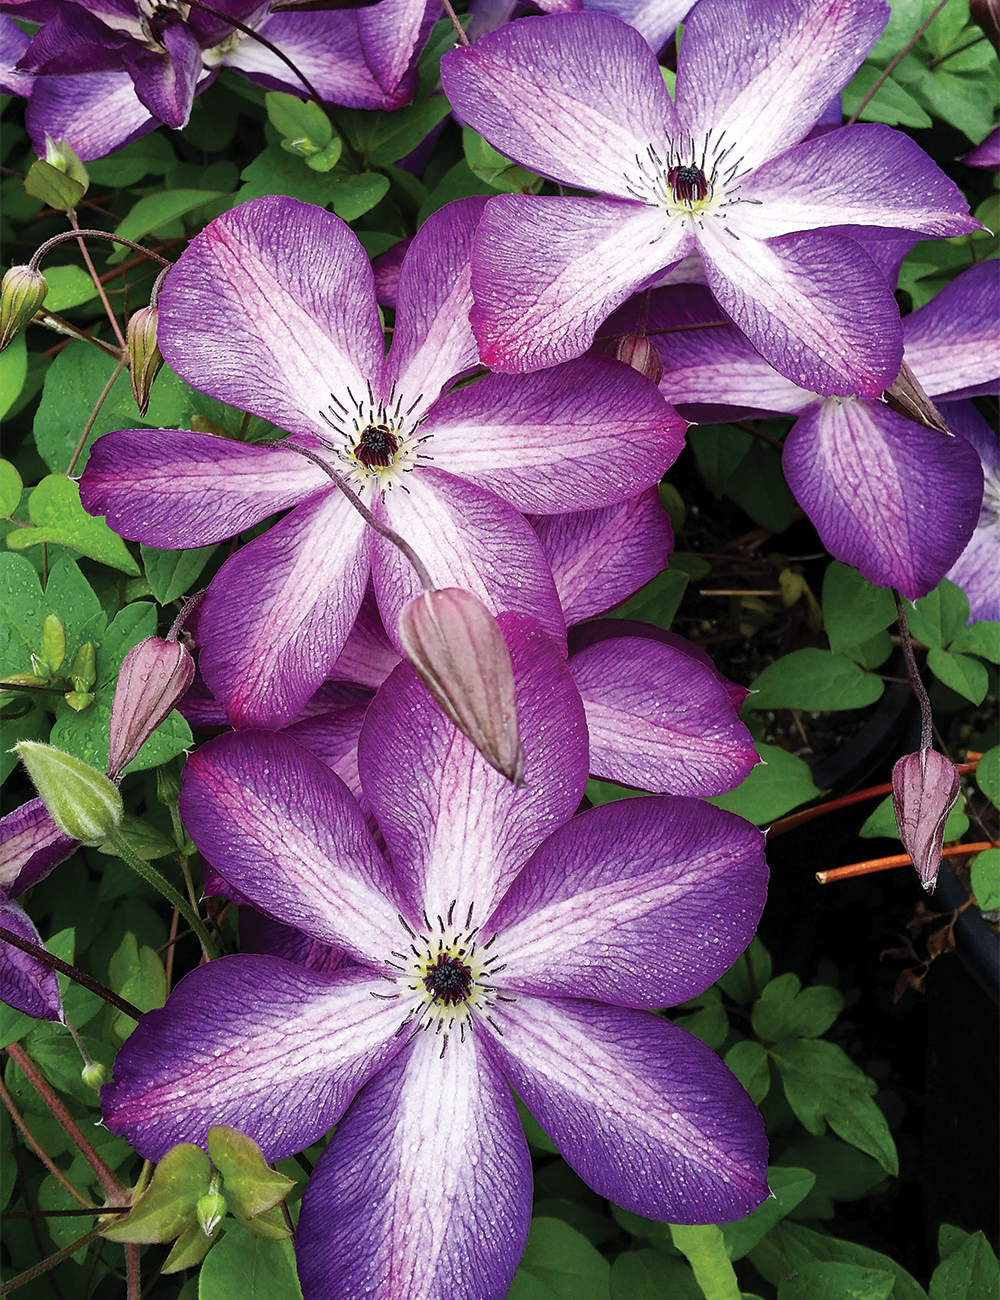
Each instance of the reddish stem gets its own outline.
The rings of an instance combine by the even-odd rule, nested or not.
[[[878,859],[853,863],[826,871],[816,873],[816,879],[822,885],[858,876],[880,872],[902,866],[912,865],[912,858],[906,854],[898,854]],[[942,858],[968,856],[997,846],[993,842],[987,841],[954,845],[944,848],[941,853]]]
[[[44,1151],[28,1128],[1,1079],[0,1081],[0,1094],[14,1123],[38,1158],[69,1194],[85,1208],[83,1212],[93,1209],[90,1202],[69,1182],[65,1175]]]

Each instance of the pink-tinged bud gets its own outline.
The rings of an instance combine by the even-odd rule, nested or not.
[[[892,796],[899,834],[926,891],[931,894],[935,887],[941,856],[946,819],[957,801],[960,789],[959,776],[953,764],[944,756],[932,749],[928,748],[902,757],[894,766],[892,777]]]
[[[152,637],[139,643],[130,650],[123,661],[115,691],[110,724],[109,775],[114,779],[135,757],[146,740],[171,711],[189,687],[195,675],[194,661],[186,648],[179,643]]]
[[[524,755],[519,738],[511,657],[495,619],[470,591],[453,588],[426,592],[403,607],[397,628],[407,657],[435,701],[492,766],[516,785],[523,784]]]
[[[648,338],[641,335],[630,334],[617,337],[611,340],[606,349],[606,355],[612,358],[623,362],[641,373],[655,384],[659,384],[663,371],[663,362],[655,348]]]
[[[157,308],[146,306],[134,312],[129,319],[127,327],[127,339],[131,387],[140,415],[145,415],[153,382],[164,361],[157,342]]]
[[[912,421],[925,427],[950,436],[951,432],[946,422],[907,364],[903,361],[899,374],[894,382],[882,395],[883,399],[890,408]]]
[[[10,268],[4,275],[0,289],[0,351],[6,348],[23,330],[41,307],[48,292],[48,283],[42,273],[26,265],[17,265]]]

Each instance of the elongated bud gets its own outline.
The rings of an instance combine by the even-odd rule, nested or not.
[[[138,643],[130,650],[123,661],[113,699],[109,741],[109,773],[114,779],[129,764],[154,730],[167,716],[190,686],[195,674],[194,661],[185,647],[179,643],[152,637]]]
[[[90,182],[86,168],[66,140],[57,143],[47,134],[45,157],[32,164],[24,180],[25,192],[57,210],[68,210],[75,207],[87,192]]]
[[[157,343],[157,308],[148,306],[135,311],[129,318],[126,337],[128,346],[130,379],[133,394],[141,416],[146,413],[153,381],[163,364],[163,358]]]
[[[196,1205],[196,1213],[199,1224],[205,1235],[210,1237],[227,1212],[227,1202],[221,1191],[222,1177],[216,1169],[211,1176],[208,1192],[199,1198]]]
[[[606,349],[606,354],[614,359],[622,361],[650,379],[654,384],[659,384],[663,371],[663,362],[655,348],[648,338],[641,335],[630,334],[617,337],[611,340]]]
[[[124,808],[121,796],[113,782],[81,759],[46,744],[30,741],[23,741],[13,747],[22,760],[53,821],[62,833],[88,846],[97,847],[117,835],[124,817]]]
[[[0,288],[0,351],[6,348],[23,330],[41,307],[48,292],[48,284],[41,272],[24,265],[10,267],[4,276]]]
[[[433,698],[459,729],[470,739],[489,764],[517,785],[523,784],[524,755],[519,738],[512,667],[509,652],[494,617],[473,594],[460,588],[428,591],[406,605],[399,616],[398,631],[407,657]]]
[[[917,424],[952,437],[946,422],[907,364],[903,362],[896,380],[882,395],[883,399],[890,408]]]
[[[934,892],[940,862],[946,819],[957,801],[960,789],[959,777],[953,764],[937,751],[927,748],[903,757],[894,765],[892,777],[892,796],[899,834],[927,893]]]

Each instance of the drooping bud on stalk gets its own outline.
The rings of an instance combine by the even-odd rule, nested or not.
[[[605,354],[614,359],[622,361],[648,378],[658,385],[663,372],[663,362],[655,348],[646,336],[637,334],[626,334],[611,339],[605,349]]]
[[[90,847],[100,846],[117,835],[124,817],[123,801],[117,788],[109,778],[75,756],[43,743],[22,740],[12,748],[20,756],[53,821],[62,833]]]
[[[489,764],[517,785],[523,784],[524,755],[519,738],[512,667],[509,652],[494,617],[473,594],[459,588],[426,591],[402,609],[397,627],[407,657],[433,698],[464,735],[470,739]]]
[[[892,780],[892,796],[899,834],[927,893],[934,892],[940,862],[946,819],[957,801],[960,789],[959,777],[954,765],[944,756],[929,747],[898,759],[893,769]]]
[[[114,779],[130,763],[154,730],[167,716],[190,686],[195,674],[194,662],[188,650],[179,643],[151,637],[140,642],[129,651],[122,663],[112,705],[109,742],[109,775]]]
[[[27,325],[43,303],[48,291],[48,284],[42,273],[26,265],[17,265],[10,268],[4,275],[0,289],[0,351],[6,348]]]
[[[163,358],[157,343],[157,308],[148,306],[135,311],[129,319],[126,334],[128,349],[131,386],[140,415],[144,415],[148,406],[152,384],[163,363]]]

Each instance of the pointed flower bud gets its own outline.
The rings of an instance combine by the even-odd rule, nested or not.
[[[663,372],[663,362],[652,343],[644,335],[628,334],[611,339],[605,353],[612,358],[621,361],[635,369],[658,385]]]
[[[903,362],[896,380],[882,395],[885,402],[891,409],[918,424],[946,435],[952,436],[945,420],[923,388],[917,378],[907,364]]]
[[[46,744],[30,741],[22,741],[12,748],[20,756],[53,821],[62,833],[88,846],[99,846],[117,835],[124,817],[124,808],[121,796],[113,782],[81,759]]]
[[[928,748],[902,757],[894,766],[892,777],[892,796],[899,834],[926,891],[932,893],[935,887],[941,855],[945,825],[948,815],[957,802],[960,789],[959,777],[953,764],[945,757],[932,749]]]
[[[45,162],[83,186],[85,190],[89,188],[90,182],[89,174],[84,164],[66,139],[57,143],[46,132],[45,143]]]
[[[210,1180],[209,1191],[198,1199],[196,1206],[196,1215],[202,1230],[206,1236],[211,1237],[218,1225],[225,1216],[227,1209],[226,1200],[221,1191],[222,1178],[218,1171],[213,1171]]]
[[[495,619],[473,593],[456,588],[425,592],[402,609],[397,627],[407,657],[435,701],[492,766],[517,785],[523,784],[524,753],[519,740],[513,674],[509,652]]]
[[[163,358],[157,343],[157,311],[156,307],[146,306],[134,312],[129,319],[127,327],[127,339],[131,387],[140,415],[144,415],[148,406],[152,384],[163,363]]]
[[[17,265],[10,268],[4,275],[0,289],[0,351],[6,348],[23,330],[42,305],[48,292],[48,284],[42,273],[26,265]]]
[[[195,674],[195,666],[189,651],[179,643],[152,637],[140,642],[129,651],[122,664],[112,704],[109,744],[109,774],[114,779],[134,759],[143,744],[166,717],[190,686]]]

